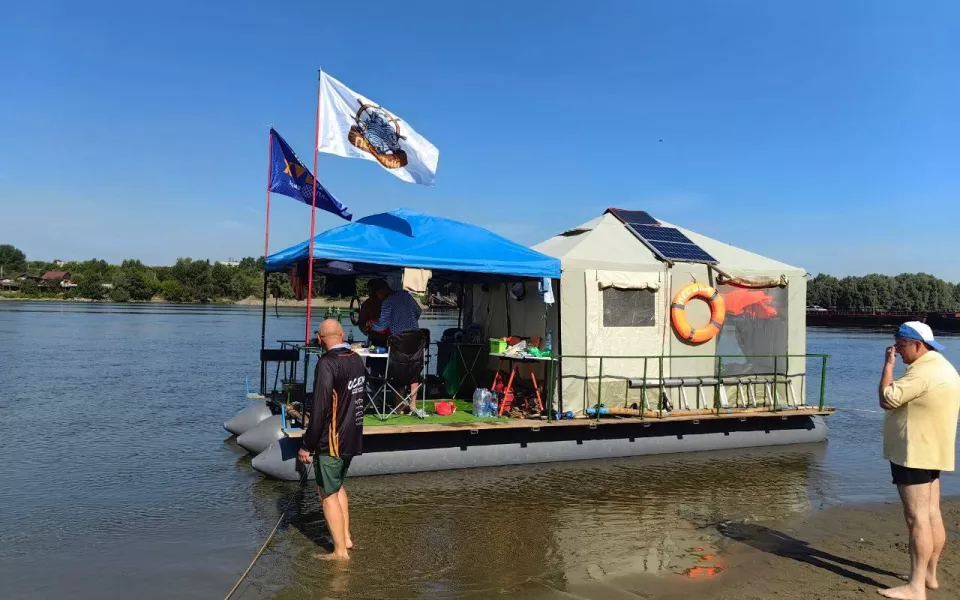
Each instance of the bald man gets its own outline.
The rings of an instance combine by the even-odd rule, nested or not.
[[[325,519],[333,539],[334,552],[322,558],[349,560],[349,551],[353,546],[349,528],[348,499],[343,483],[353,457],[361,454],[366,370],[362,360],[344,341],[344,332],[338,320],[328,319],[321,324],[318,336],[325,352],[316,365],[313,400],[307,430],[302,439],[298,459],[305,464],[313,462],[319,494]]]

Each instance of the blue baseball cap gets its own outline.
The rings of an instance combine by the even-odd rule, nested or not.
[[[935,340],[931,329],[927,324],[916,321],[902,323],[894,337],[922,341],[933,350],[940,351],[944,351],[944,346]]]

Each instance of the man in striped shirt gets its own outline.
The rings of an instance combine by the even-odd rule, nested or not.
[[[379,319],[370,326],[371,331],[385,333],[392,336],[420,330],[419,321],[421,307],[415,298],[406,290],[393,291],[387,284],[378,291],[383,300]],[[405,361],[417,374],[406,377],[398,384],[404,388],[409,385],[411,398],[414,404],[413,411],[422,416],[422,411],[416,411],[416,404],[420,383],[419,371],[422,370],[422,353],[411,347],[416,345],[416,337],[406,336],[390,349],[391,357],[391,375],[408,370],[398,368],[405,358],[410,359]],[[407,412],[407,408],[399,406],[402,404],[401,394],[397,394],[397,406],[400,412]]]
[[[373,331],[384,333],[397,334],[412,330],[420,329],[418,320],[421,314],[421,307],[411,294],[405,290],[394,291],[387,285],[383,285],[377,293],[382,299],[382,304],[379,319],[370,326]]]

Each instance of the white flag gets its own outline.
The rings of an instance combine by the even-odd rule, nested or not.
[[[404,181],[426,185],[433,185],[438,163],[439,153],[437,148],[413,129],[409,124],[371,100],[351,90],[334,78],[321,71],[320,78],[320,126],[317,143],[318,151],[349,158],[360,158],[378,162],[388,171]]]

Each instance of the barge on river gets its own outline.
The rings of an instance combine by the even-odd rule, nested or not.
[[[314,239],[314,271],[340,286],[375,276],[394,281],[392,285],[423,293],[428,279],[459,285],[458,327],[424,340],[437,371],[427,374],[425,417],[366,415],[363,454],[354,460],[350,474],[366,475],[817,442],[827,439],[826,417],[834,411],[825,405],[827,356],[805,353],[805,271],[663,222],[644,212],[610,209],[594,220],[560,234],[531,249],[513,243],[479,227],[401,209],[371,216],[320,234]],[[310,386],[310,360],[319,350],[309,344],[282,342],[280,348],[267,348],[262,338],[260,393],[247,393],[251,404],[224,425],[255,456],[252,465],[271,478],[297,480],[302,472],[296,461]],[[488,388],[515,401],[514,406],[534,406],[533,413],[517,409],[492,417],[473,416],[470,401],[476,388]],[[308,241],[267,257],[267,272],[294,272],[302,281],[309,254]],[[505,355],[489,341],[507,338],[539,349]],[[433,415],[436,401],[445,396],[455,401],[458,410],[450,416]],[[553,340],[550,357],[536,356],[545,339]],[[371,407],[378,398],[371,388]]]

